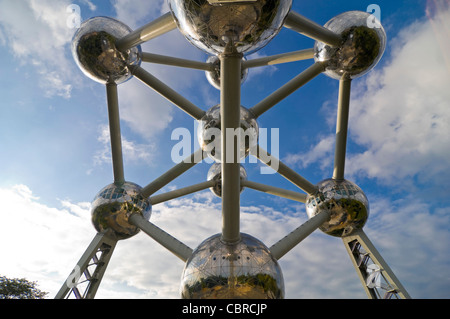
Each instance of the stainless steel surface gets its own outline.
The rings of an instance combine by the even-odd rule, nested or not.
[[[367,22],[371,14],[366,12],[356,11],[350,11],[341,14],[335,17],[325,24],[326,28],[336,33],[341,35],[341,45],[334,47],[322,42],[316,42],[314,48],[316,61],[328,63],[325,73],[332,78],[340,80],[344,75],[352,79],[359,77],[367,73],[376,66],[383,54],[386,46],[386,34],[380,23],[379,28],[368,28]]]
[[[210,84],[217,89],[220,90],[220,59],[216,56],[212,56],[208,57],[206,63],[212,65],[212,70],[209,70],[205,72],[206,76],[207,79]],[[248,69],[241,68],[241,82],[240,80],[241,85],[244,83],[248,75]],[[242,62],[244,62],[247,60],[243,57]]]
[[[238,243],[232,244],[221,242],[221,234],[214,235],[203,242],[196,248],[187,262],[182,275],[181,288],[181,297],[186,299],[284,299],[284,281],[280,266],[269,250],[262,242],[247,234],[241,233],[241,239]]]
[[[221,147],[222,143],[221,132],[221,126],[220,105],[216,105],[208,110],[200,121],[199,124],[197,134],[198,140],[201,147],[208,155],[212,159],[217,162],[221,162]],[[240,114],[240,136],[239,155],[242,160],[249,155],[251,148],[256,146],[258,142],[259,128],[257,120],[249,110],[242,106],[241,105]]]
[[[179,29],[190,42],[197,47],[209,53],[214,55],[223,53],[226,45],[230,42],[234,45],[238,52],[247,54],[255,51],[266,45],[272,38],[276,36],[282,27],[285,19],[291,8],[292,0],[273,0],[239,1],[239,3],[223,3],[219,5],[210,3],[206,0],[169,0],[170,9],[177,23]]]
[[[307,197],[306,206],[306,212],[310,218],[324,211],[330,211],[330,219],[319,228],[327,234],[338,237],[344,237],[350,235],[354,232],[363,228],[369,216],[369,203],[367,198],[363,191],[358,186],[351,182],[346,180],[341,180],[327,179],[317,184],[318,192]]]
[[[139,214],[149,221],[151,214],[151,205],[148,199],[142,196],[141,187],[131,182],[126,182],[122,184],[111,184],[102,189],[93,200],[91,209],[92,219],[95,229],[99,232],[103,232],[107,230],[112,230],[113,234],[116,239],[124,239],[132,237],[138,233],[140,229],[129,223],[128,219],[131,214]]]
[[[141,50],[140,46],[121,51],[116,48],[115,42],[131,32],[130,28],[121,22],[112,18],[104,17],[96,17],[85,21],[81,25],[78,31],[76,32],[72,41],[72,53],[76,63],[85,75],[95,81],[104,84],[108,82],[113,82],[119,84],[129,80],[132,76],[129,66],[134,65],[140,65],[141,61]]]
[[[207,174],[207,181],[214,181],[216,182],[213,187],[210,188],[213,194],[214,194],[219,197],[223,196],[222,195],[222,168],[220,163],[214,163],[210,168]],[[240,175],[241,181],[240,192],[242,192],[244,188],[243,184],[241,183],[247,179],[247,174],[245,169],[241,164],[240,167]]]

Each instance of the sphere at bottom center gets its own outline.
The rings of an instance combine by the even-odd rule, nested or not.
[[[187,299],[284,299],[284,281],[281,269],[277,261],[272,255],[267,247],[259,240],[247,234],[241,233],[241,240],[237,243],[231,244],[223,242],[219,233],[207,239],[196,248],[186,264],[182,275],[181,286],[181,298]]]

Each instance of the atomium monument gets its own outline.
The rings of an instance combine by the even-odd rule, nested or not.
[[[411,298],[405,289],[362,230],[369,216],[369,203],[363,191],[344,176],[351,84],[352,80],[369,72],[380,61],[386,46],[386,35],[378,20],[375,27],[369,27],[367,21],[374,18],[367,12],[351,11],[338,15],[322,26],[291,10],[292,0],[168,0],[170,12],[134,31],[119,21],[105,17],[95,17],[84,22],[73,37],[72,52],[77,64],[87,77],[105,85],[106,89],[112,152],[113,182],[98,192],[92,204],[92,221],[97,234],[57,294],[55,298],[94,298],[117,242],[135,236],[141,230],[185,262],[180,288],[181,298],[258,298],[280,299],[285,297],[283,274],[277,261],[319,227],[324,234],[341,238],[369,298]],[[334,169],[331,178],[313,184],[258,146],[258,117],[321,73],[339,81]],[[123,163],[117,85],[134,78],[164,97],[199,122],[200,149],[144,187],[125,180]],[[222,230],[192,249],[151,222],[151,206],[208,188],[222,200]],[[309,220],[269,248],[262,241],[240,231],[240,194],[246,187],[304,203]],[[220,103],[205,112],[141,67],[141,63],[156,63],[202,70],[212,85],[220,90]],[[312,59],[312,65],[249,109],[241,105],[241,85],[252,67]],[[139,45],[177,28],[191,44],[211,55],[206,62],[195,61],[143,52]],[[313,48],[250,60],[248,54],[261,49],[275,37],[283,26],[316,41]],[[251,153],[265,164],[278,163],[277,172],[304,192],[296,192],[251,181],[240,161]],[[208,156],[214,160],[205,182],[155,196],[157,191],[194,166]],[[225,133],[226,129],[241,130],[246,134],[235,139]]]

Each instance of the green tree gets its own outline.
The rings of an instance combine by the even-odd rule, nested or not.
[[[0,276],[0,299],[42,299],[49,293],[43,292],[37,288],[37,283],[28,281],[24,278],[18,279],[19,278],[10,279],[4,276]]]

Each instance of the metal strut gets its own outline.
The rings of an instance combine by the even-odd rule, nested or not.
[[[410,299],[411,297],[371,242],[365,233],[362,230],[353,235],[342,238],[354,266],[362,283],[366,293],[370,299]]]
[[[79,299],[93,299],[97,291],[113,252],[116,244],[117,240],[110,237],[109,232],[105,233],[98,233],[94,238],[59,291],[55,297],[55,299],[68,299],[72,298]]]

